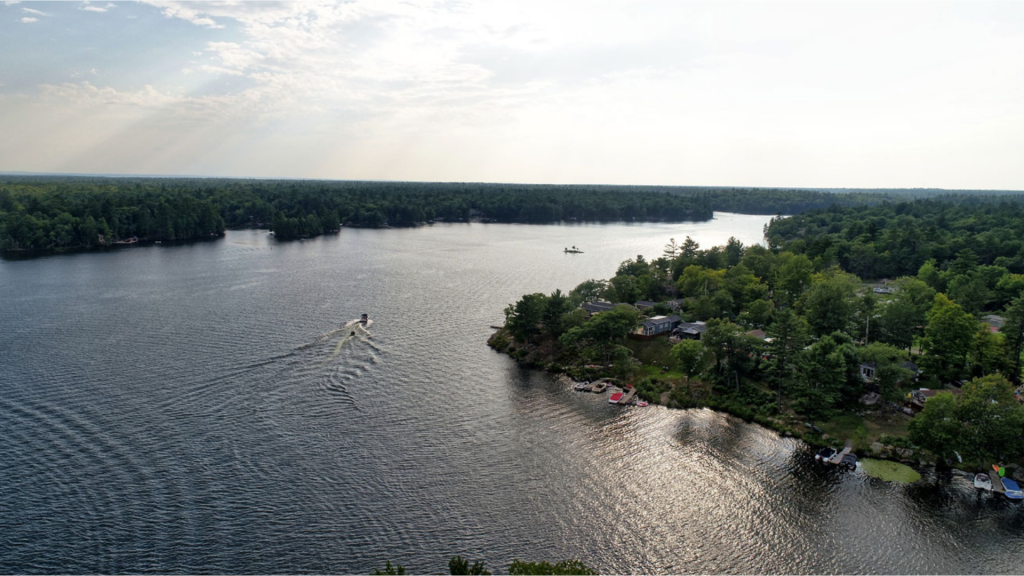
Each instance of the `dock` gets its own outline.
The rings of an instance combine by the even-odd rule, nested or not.
[[[832,457],[828,462],[830,464],[837,465],[842,462],[844,457],[852,451],[852,443],[850,440],[846,440],[843,450]]]
[[[636,388],[629,388],[623,395],[621,399],[618,402],[618,404],[623,405],[628,404],[631,402],[637,391]]]
[[[1001,481],[1001,477],[999,476],[998,472],[992,469],[992,466],[989,466],[986,473],[989,477],[991,481],[992,487],[992,491],[1001,494],[1005,494],[1005,489]]]

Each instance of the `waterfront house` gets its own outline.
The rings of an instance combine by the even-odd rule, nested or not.
[[[681,323],[681,318],[675,315],[671,316],[655,316],[642,323],[637,332],[645,336],[652,336],[664,333],[668,333]]]
[[[916,413],[924,409],[925,402],[929,399],[935,397],[940,392],[948,392],[956,396],[961,394],[961,390],[957,389],[940,390],[926,389],[923,388],[910,393],[910,408]]]
[[[642,311],[648,309],[653,308],[656,303],[649,301],[637,301],[634,305],[635,308]]]
[[[588,313],[588,317],[598,313],[611,310],[617,305],[613,303],[602,301],[594,301],[592,302],[584,303],[581,307]]]
[[[866,383],[870,383],[874,381],[876,369],[878,369],[874,363],[862,363],[860,366],[860,373],[861,377]]]
[[[1000,332],[1006,320],[1002,317],[997,315],[987,315],[982,317],[982,321],[989,326],[989,330],[992,332]]]
[[[703,334],[707,329],[706,324],[700,320],[695,322],[681,322],[672,332],[670,340],[679,340],[686,339],[701,340]]]

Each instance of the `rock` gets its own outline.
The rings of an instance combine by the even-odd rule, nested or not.
[[[905,459],[910,457],[913,453],[913,451],[909,449],[903,448],[896,448],[895,451],[898,455]]]
[[[871,442],[870,447],[871,451],[875,453],[882,453],[884,449],[884,446],[879,442]]]
[[[822,440],[827,440],[831,437],[826,433],[823,433],[822,436]]]

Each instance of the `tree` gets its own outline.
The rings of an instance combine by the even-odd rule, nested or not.
[[[663,252],[665,256],[670,259],[674,259],[679,251],[680,247],[676,242],[674,238],[670,238],[669,242],[666,244]]]
[[[598,574],[599,573],[591,569],[578,560],[565,560],[553,565],[545,561],[537,562],[524,562],[517,559],[510,564],[509,573],[512,576],[550,575],[570,575],[589,576]]]
[[[707,322],[707,328],[703,337],[703,342],[708,361],[714,368],[715,374],[721,378],[724,383],[735,381],[737,392],[739,389],[739,374],[744,368],[744,363],[749,363],[750,356],[754,346],[751,338],[745,337],[741,327],[731,322],[721,319],[712,319]]]
[[[934,397],[927,400],[921,413],[911,420],[908,427],[909,439],[914,444],[944,460],[952,457],[955,451],[961,450],[961,425],[957,413],[957,404],[952,394],[948,392],[940,392]]]
[[[1022,440],[1021,431],[1024,427],[1024,407],[1015,399],[1013,386],[1001,375],[991,375],[983,378],[976,378],[963,386],[957,412],[960,422],[964,448],[981,459],[988,457],[996,459],[1011,458],[1022,452]]]
[[[527,294],[519,301],[505,308],[505,326],[516,339],[528,341],[530,336],[540,332],[539,324],[543,321],[547,306],[547,297],[542,293]]]
[[[846,331],[854,314],[857,282],[855,276],[834,269],[815,277],[815,282],[808,291],[803,301],[802,308],[809,324],[817,335],[823,335],[838,331]]]
[[[896,281],[897,293],[881,311],[881,330],[872,330],[881,337],[875,337],[882,341],[907,350],[912,348],[914,337],[922,334],[922,328],[926,325],[928,312],[934,302],[935,290],[917,278],[902,278]]]
[[[705,362],[703,345],[699,341],[687,339],[675,344],[670,351],[670,356],[675,362],[686,376],[688,384],[690,378],[698,374],[703,370]]]
[[[834,406],[839,399],[846,379],[846,358],[838,343],[831,336],[823,336],[802,354],[800,377],[796,380],[791,393],[794,398],[794,410],[809,417],[813,426],[814,421],[827,418],[832,415]]]
[[[790,309],[786,308],[775,312],[775,320],[769,327],[766,334],[771,340],[766,347],[766,352],[770,358],[767,370],[768,380],[777,388],[777,406],[781,412],[783,388],[791,385],[795,377],[797,356],[806,346],[809,331],[806,321]]]
[[[924,347],[926,352],[922,360],[928,375],[937,378],[939,382],[946,383],[954,382],[963,378],[969,353],[973,344],[978,322],[955,303],[949,300],[943,293],[935,295],[933,307],[928,314],[928,324],[925,331]]]
[[[1006,362],[1009,367],[1009,378],[1012,383],[1018,386],[1021,382],[1021,376],[1022,354],[1024,354],[1024,292],[1006,307],[1004,314],[1004,325],[1000,331],[1005,337],[1005,352],[1007,356]]]
[[[814,268],[812,262],[804,254],[796,255],[789,253],[784,253],[779,256],[783,264],[778,268],[777,277],[774,283],[776,290],[776,300],[783,304],[792,304],[797,300],[810,283]]]
[[[492,574],[484,568],[484,561],[474,562],[471,566],[468,560],[463,558],[459,555],[455,555],[449,562],[449,568],[451,576],[482,576]]]
[[[587,280],[580,284],[570,292],[570,299],[574,305],[578,306],[583,303],[597,300],[601,298],[607,290],[607,283],[599,280]]]

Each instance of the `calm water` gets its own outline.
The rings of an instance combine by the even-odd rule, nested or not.
[[[691,236],[709,246],[735,235],[748,244],[759,240],[766,217],[724,215],[701,224],[552,226],[445,225],[409,230],[344,230],[339,236],[275,245],[260,231],[233,232],[216,242],[0,262],[0,573],[132,572],[365,573],[392,559],[417,572],[446,571],[447,558],[457,552],[504,572],[512,558],[556,560],[573,557],[610,572],[839,572],[1020,573],[1024,568],[1024,510],[1003,500],[976,496],[967,479],[955,475],[935,485],[904,487],[821,469],[800,443],[714,412],[609,406],[603,397],[574,393],[544,374],[524,370],[484,345],[505,306],[526,292],[568,290],[586,278],[610,276],[620,261],[638,254],[655,257],[669,238]],[[364,311],[376,320],[366,333],[340,328]],[[564,255],[561,248],[575,244],[586,254]]]

